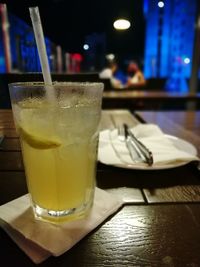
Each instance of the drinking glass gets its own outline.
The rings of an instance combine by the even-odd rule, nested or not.
[[[52,85],[47,86],[39,82],[27,82],[21,83],[9,84],[12,107],[16,128],[20,138],[22,152],[27,184],[31,199],[34,214],[36,218],[56,223],[68,220],[77,219],[87,215],[93,203],[95,185],[96,167],[98,136],[98,126],[100,121],[103,84],[101,83],[56,82]],[[53,99],[48,99],[47,92],[49,86],[54,94]]]

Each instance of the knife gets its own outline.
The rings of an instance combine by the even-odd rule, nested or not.
[[[130,149],[131,145],[134,147],[135,151],[141,159],[142,158],[150,167],[153,163],[153,157],[152,153],[142,142],[138,140],[129,128],[127,124],[123,124],[124,131],[125,137],[128,143],[127,144],[127,148]],[[129,149],[129,151],[131,155],[131,151]]]

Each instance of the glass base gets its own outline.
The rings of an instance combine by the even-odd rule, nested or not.
[[[50,210],[42,208],[36,204],[33,203],[33,208],[34,214],[36,219],[48,222],[55,223],[62,223],[67,221],[76,220],[86,217],[89,213],[93,204],[92,200],[91,202],[87,204],[83,204],[82,206],[78,208],[74,208],[67,210],[56,211],[54,210]]]

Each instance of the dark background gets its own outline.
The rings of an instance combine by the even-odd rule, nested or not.
[[[40,14],[43,26],[44,33],[50,40],[56,44],[61,45],[64,50],[71,52],[82,52],[85,36],[95,33],[105,33],[106,37],[106,52],[126,55],[131,55],[131,57],[143,57],[144,43],[145,23],[143,13],[143,0],[98,0],[49,0],[35,1],[23,0],[17,1],[9,0],[3,2],[7,4],[8,11],[12,13],[25,21],[31,26],[31,22],[28,7],[33,6],[38,6],[40,10]],[[131,23],[131,28],[124,32],[116,31],[113,27],[114,20],[120,17],[124,17],[129,19]]]

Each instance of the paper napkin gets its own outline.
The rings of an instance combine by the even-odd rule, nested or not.
[[[122,206],[123,200],[103,190],[96,188],[95,193],[94,204],[90,213],[86,218],[75,221],[66,222],[58,225],[35,220],[32,211],[28,194],[5,204],[0,207],[0,225],[20,248],[36,263],[40,263],[50,256],[58,256],[67,251],[91,231],[104,221],[107,217],[117,211]]]
[[[153,156],[154,162],[153,166],[167,165],[171,164],[175,164],[193,161],[199,159],[196,155],[196,149],[191,145],[183,141],[185,146],[186,144],[190,146],[188,153],[185,148],[176,146],[180,139],[173,137],[169,138],[169,136],[165,135],[157,125],[151,124],[140,124],[130,129],[138,139],[152,152]],[[128,151],[125,141],[121,141],[119,138],[117,129],[111,130],[113,131],[108,130],[102,131],[100,134],[99,145],[98,158],[100,162],[107,164],[114,165],[118,165],[135,164]],[[137,165],[145,166],[145,163],[137,162]],[[135,160],[138,161],[138,156],[135,152]]]

